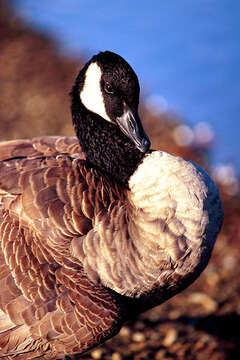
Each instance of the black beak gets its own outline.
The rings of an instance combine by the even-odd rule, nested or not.
[[[137,111],[132,111],[128,105],[124,103],[124,111],[122,115],[122,116],[117,118],[116,121],[121,130],[135,145],[141,152],[146,153],[149,149],[151,144],[149,139],[145,132],[144,131],[141,121],[138,115]]]

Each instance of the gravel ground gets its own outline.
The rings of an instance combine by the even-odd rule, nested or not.
[[[177,359],[186,360],[240,360],[240,336],[238,328],[240,321],[240,305],[238,300],[240,293],[240,199],[239,192],[231,190],[229,183],[219,184],[224,205],[225,217],[223,229],[217,240],[213,255],[207,268],[198,280],[189,288],[164,304],[141,315],[133,322],[126,324],[117,336],[82,357],[86,359],[125,360],[140,360],[144,359],[167,360]],[[3,66],[0,67],[1,98],[0,115],[0,139],[33,136],[44,134],[73,135],[69,111],[69,100],[67,96],[74,78],[81,64],[81,60],[60,57],[56,46],[44,36],[31,30],[17,18],[8,7],[10,2],[0,0],[0,61]],[[190,158],[208,168],[209,157],[214,149],[207,147],[181,147],[174,142],[174,130],[180,121],[167,114],[158,117],[148,112],[143,106],[141,111],[146,130],[149,134],[154,147]]]

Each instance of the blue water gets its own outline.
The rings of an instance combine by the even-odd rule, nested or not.
[[[111,50],[120,54],[133,66],[139,77],[145,93],[161,95],[166,101],[170,109],[174,109],[191,127],[202,121],[208,122],[212,127],[216,135],[216,145],[213,157],[214,164],[225,162],[234,163],[240,172],[239,142],[240,126],[240,39],[240,1],[218,0],[181,0],[163,1],[155,0],[149,1],[125,0],[111,1],[107,0],[100,2],[96,0],[43,0],[39,1],[25,0],[15,0],[18,13],[26,19],[32,26],[48,33],[58,40],[62,51],[71,54],[81,54],[83,50],[88,57],[101,50]]]

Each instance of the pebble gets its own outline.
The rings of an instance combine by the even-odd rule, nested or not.
[[[170,346],[176,341],[178,334],[176,330],[177,329],[172,328],[168,330],[167,330],[166,334],[163,340],[162,339],[162,344],[164,347],[168,347]]]
[[[132,339],[134,342],[141,342],[145,341],[145,335],[143,333],[139,332],[135,332],[134,334],[133,332]]]
[[[120,331],[119,334],[121,337],[129,337],[131,333],[130,329],[128,328],[130,327],[124,326],[123,326]]]
[[[138,343],[134,342],[136,343],[130,343],[128,348],[133,352],[138,352],[146,348],[148,344],[145,342],[140,342]]]
[[[102,358],[103,350],[101,349],[96,349],[91,352],[91,356],[94,360],[98,360]]]
[[[171,310],[168,314],[168,318],[172,320],[175,320],[181,316],[181,312],[178,310]]]
[[[211,313],[217,310],[218,306],[218,305],[215,300],[214,301],[211,297],[204,293],[200,292],[195,292],[191,294],[188,300],[190,302],[195,304],[199,304],[208,312],[206,313]]]
[[[165,359],[166,350],[165,349],[161,349],[157,351],[154,358],[156,359],[154,360],[161,360]]]
[[[120,353],[118,352],[114,352],[112,355],[112,360],[122,360],[122,357]]]
[[[216,287],[218,284],[220,280],[220,277],[218,273],[212,271],[210,272],[209,272],[207,277],[206,278],[206,282],[208,285],[208,286],[212,287]]]

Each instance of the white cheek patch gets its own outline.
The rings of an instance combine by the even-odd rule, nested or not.
[[[84,85],[82,90],[80,94],[80,98],[84,106],[89,110],[99,115],[107,121],[112,122],[108,115],[107,115],[104,103],[104,100],[101,89],[100,84],[102,73],[100,68],[96,62],[90,64],[86,72],[85,77]]]

